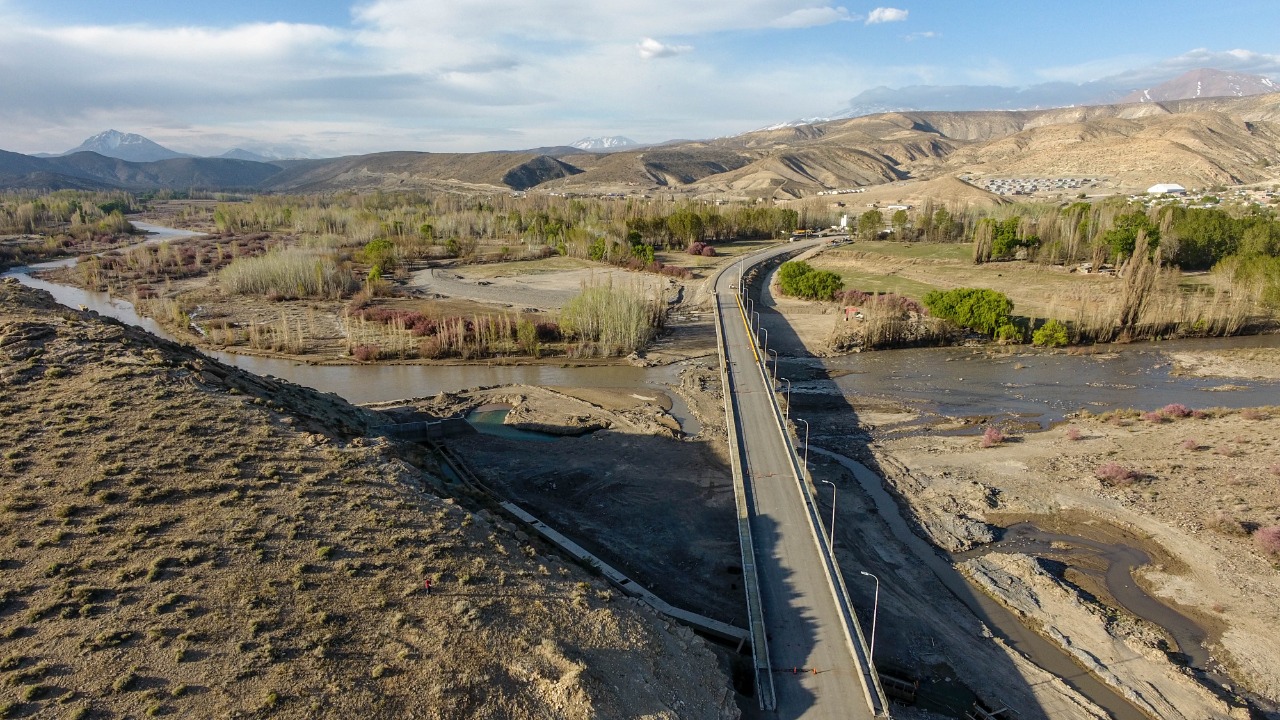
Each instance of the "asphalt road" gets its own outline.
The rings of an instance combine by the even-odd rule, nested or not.
[[[723,272],[715,288],[722,317],[731,384],[734,388],[741,443],[745,450],[743,470],[754,512],[751,523],[756,553],[763,614],[774,675],[778,718],[833,719],[873,718],[861,677],[862,671],[852,653],[837,603],[809,519],[804,497],[796,480],[787,448],[770,408],[770,391],[756,365],[750,337],[735,300],[738,277],[736,267]],[[816,240],[779,247],[779,253],[816,245]]]

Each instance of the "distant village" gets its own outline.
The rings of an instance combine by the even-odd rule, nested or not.
[[[1095,178],[1087,178],[1057,177],[1059,178],[990,178],[974,183],[990,192],[1000,195],[1029,195],[1039,192],[1062,192],[1070,190],[1079,190],[1087,188],[1097,188],[1102,180]],[[969,178],[962,175],[961,179],[967,182],[975,182]]]

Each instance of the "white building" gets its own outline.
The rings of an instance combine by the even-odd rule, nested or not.
[[[1151,186],[1146,192],[1150,195],[1186,195],[1187,191],[1185,187],[1174,183],[1163,183]]]

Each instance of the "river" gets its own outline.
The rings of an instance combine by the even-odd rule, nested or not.
[[[616,388],[654,388],[666,391],[673,401],[672,412],[687,434],[697,434],[697,422],[679,396],[669,389],[678,383],[679,366],[645,368],[613,365],[573,367],[546,365],[504,365],[484,364],[462,365],[311,365],[285,359],[203,350],[206,355],[258,375],[275,377],[324,392],[332,392],[353,403],[367,403],[428,396],[478,387],[517,384],[550,386]],[[69,307],[81,306],[171,340],[178,340],[157,322],[138,313],[131,302],[104,292],[91,291],[47,281],[35,276],[39,271],[76,265],[76,257],[7,270],[2,276],[14,278],[25,285],[50,292],[56,301]],[[198,235],[194,232],[133,221],[134,226],[150,235],[142,244],[160,243]]]
[[[1236,408],[1280,404],[1280,382],[1274,380],[1202,378],[1175,375],[1166,351],[1280,347],[1280,334],[1138,343],[1108,346],[1105,351],[1091,354],[1033,351],[994,352],[984,348],[935,348],[871,352],[820,361],[842,394],[876,397],[907,405],[928,416],[979,416],[1035,423],[1044,428],[1074,412],[1132,408],[1149,410],[1177,402],[1193,408],[1216,406]],[[820,391],[831,386],[831,381],[795,383],[794,392]]]
[[[1045,426],[1079,409],[1151,408],[1177,402],[1192,407],[1214,406],[1239,407],[1280,403],[1280,381],[1231,380],[1232,391],[1209,392],[1229,384],[1222,380],[1173,376],[1163,350],[1256,347],[1280,347],[1279,335],[1113,346],[1107,354],[1025,353],[994,354],[974,348],[933,348],[872,352],[812,362],[826,369],[842,393],[882,396],[906,403],[927,414],[1005,416],[1036,420]],[[269,375],[325,392],[332,392],[356,404],[427,396],[482,386],[514,384],[579,387],[652,388],[668,390],[678,382],[678,367],[499,365],[311,365],[284,359],[205,351],[210,357],[260,375]],[[41,280],[32,274],[46,269],[74,266],[75,257],[6,271],[25,285],[49,291],[57,301],[70,307],[85,307],[169,339],[176,339],[155,321],[139,314],[127,299]],[[150,234],[145,243],[159,243],[199,234],[135,221],[133,225]],[[683,425],[696,423],[675,393],[668,392],[675,404],[673,412]],[[795,382],[794,393],[815,392],[831,383]]]

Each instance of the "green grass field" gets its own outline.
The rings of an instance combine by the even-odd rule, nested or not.
[[[856,290],[881,293],[889,292],[920,300],[927,292],[943,288],[896,275],[869,273],[847,270],[833,270],[839,274],[844,282],[843,288],[847,290]]]
[[[972,260],[973,248],[972,243],[930,243],[916,242],[912,243],[881,241],[858,241],[829,252],[833,256],[855,253],[874,253],[894,257],[918,259],[954,261],[968,262]]]

